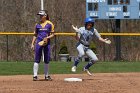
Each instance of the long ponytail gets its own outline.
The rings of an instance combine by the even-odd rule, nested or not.
[[[46,20],[49,20],[49,15],[47,13],[46,17]]]

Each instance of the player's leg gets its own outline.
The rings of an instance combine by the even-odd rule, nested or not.
[[[33,68],[33,79],[34,81],[38,79],[37,77],[38,75],[38,70],[40,61],[42,54],[42,47],[38,45],[36,45],[35,52],[35,60]]]
[[[49,69],[50,55],[50,45],[48,45],[44,47],[44,68],[45,80],[52,80],[50,76],[49,75]]]
[[[98,61],[98,59],[95,53],[90,49],[89,48],[86,52],[86,53],[91,60],[90,59],[90,63],[89,61],[84,68],[84,71],[86,71],[88,75],[93,75],[89,72],[89,68],[94,64],[96,64],[94,63]]]
[[[77,46],[78,53],[78,57],[75,59],[74,64],[71,70],[72,72],[76,72],[76,68],[79,63],[81,59],[85,54],[84,49],[82,44],[78,45],[80,46]]]

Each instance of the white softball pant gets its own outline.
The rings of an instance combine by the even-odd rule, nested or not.
[[[84,56],[85,54],[86,53],[89,58],[94,61],[98,61],[98,59],[96,55],[92,50],[87,47],[83,46],[85,45],[79,44],[79,46],[77,48],[79,54],[78,55],[80,58]]]

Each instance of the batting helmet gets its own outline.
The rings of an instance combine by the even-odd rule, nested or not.
[[[94,22],[95,22],[93,18],[87,17],[89,18],[86,18],[84,22],[85,24],[85,28],[87,28],[88,23],[91,23],[93,28],[94,26]]]
[[[94,23],[95,22],[93,18],[87,17],[89,18],[86,18],[84,22],[86,23],[84,24],[89,23]]]

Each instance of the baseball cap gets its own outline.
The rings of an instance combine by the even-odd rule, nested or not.
[[[47,15],[45,11],[44,10],[40,10],[42,11],[39,11],[37,15],[42,15],[46,16]]]

